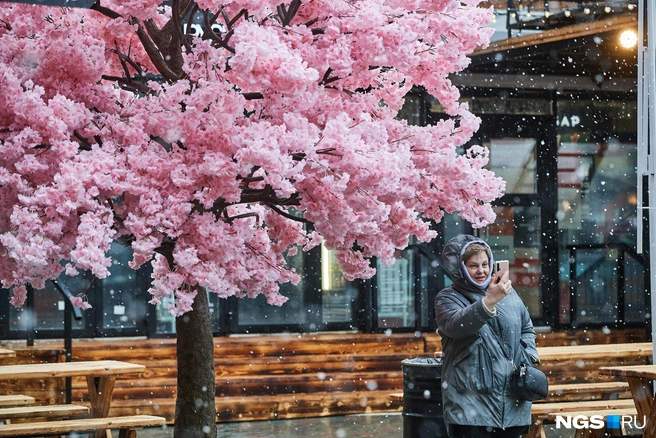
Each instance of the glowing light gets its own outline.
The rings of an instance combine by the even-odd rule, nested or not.
[[[630,4],[626,7],[628,7],[628,10],[632,11],[634,9],[635,5],[631,4]]]
[[[605,13],[609,13],[611,12],[611,8],[610,6],[606,6],[604,9]]]
[[[621,33],[620,38],[619,36],[621,46],[627,49],[630,49],[636,46],[638,41],[637,34],[634,30],[628,29]]]
[[[571,15],[571,13],[568,9],[564,11],[564,15],[567,17],[570,17]]]
[[[591,11],[589,7],[585,7],[587,8],[584,8],[584,12],[586,15],[590,14]]]
[[[544,16],[546,17],[544,18],[548,18],[550,17],[550,13],[549,11],[545,11]]]

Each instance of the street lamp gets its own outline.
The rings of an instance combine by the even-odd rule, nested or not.
[[[631,29],[627,29],[621,33],[619,38],[621,46],[627,49],[630,49],[636,46],[638,41],[637,33]]]

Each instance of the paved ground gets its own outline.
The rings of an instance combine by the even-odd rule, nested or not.
[[[218,425],[219,430],[217,438],[403,438],[403,416],[399,413],[393,414],[378,414],[339,416],[288,420],[222,423]],[[138,432],[139,438],[173,438],[173,431],[171,427],[167,429],[149,429]],[[573,431],[565,431],[547,427],[547,438],[573,438]]]

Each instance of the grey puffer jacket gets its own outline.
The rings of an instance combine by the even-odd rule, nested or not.
[[[460,235],[450,241],[443,251],[442,258],[453,282],[452,286],[439,292],[435,301],[436,321],[442,340],[442,393],[445,423],[450,437],[453,424],[502,428],[531,425],[531,402],[518,400],[509,389],[509,376],[513,368],[508,356],[512,357],[515,364],[539,362],[535,341],[535,334],[528,311],[515,291],[497,303],[495,316],[490,316],[481,300],[487,292],[487,283],[484,287],[471,282],[463,272],[464,268],[460,258],[466,246],[474,242],[488,246],[484,241],[469,235]],[[502,350],[500,339],[504,345]]]

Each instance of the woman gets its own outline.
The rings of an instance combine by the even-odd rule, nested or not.
[[[513,289],[507,272],[500,278],[490,272],[493,261],[491,250],[485,242],[471,235],[460,235],[449,241],[443,251],[442,258],[453,284],[439,292],[435,301],[436,321],[442,340],[442,390],[444,417],[449,436],[460,438],[516,438],[527,432],[531,421],[531,402],[518,399],[510,392],[509,377],[514,365],[510,359],[516,364],[539,362],[535,342],[535,334],[529,314],[521,299]]]

